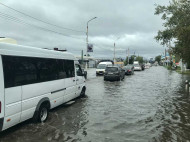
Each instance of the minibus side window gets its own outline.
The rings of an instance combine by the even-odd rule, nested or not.
[[[57,62],[58,73],[58,77],[59,79],[63,79],[66,78],[66,72],[64,66],[64,60],[62,60],[58,59]]]
[[[74,66],[74,62],[73,60],[53,59],[43,58],[29,57],[11,56],[3,55],[2,58],[3,63],[4,79],[5,88],[13,87],[17,86],[30,84],[43,82],[73,77],[75,76]]]
[[[65,60],[64,63],[64,65],[66,73],[67,78],[74,77],[75,77],[74,63],[74,61],[72,60]]]

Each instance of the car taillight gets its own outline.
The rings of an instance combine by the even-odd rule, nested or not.
[[[1,112],[1,100],[0,102],[0,114]]]

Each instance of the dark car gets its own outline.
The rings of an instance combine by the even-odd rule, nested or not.
[[[141,65],[142,70],[145,70],[145,66],[146,65],[142,64]]]
[[[115,81],[115,80],[119,81],[125,78],[125,69],[124,71],[121,67],[115,66],[110,66],[106,67],[106,68],[104,76],[104,80],[106,80]]]
[[[126,65],[128,66],[124,66],[123,68],[125,71],[125,75],[133,75],[134,73],[134,66],[132,65]]]

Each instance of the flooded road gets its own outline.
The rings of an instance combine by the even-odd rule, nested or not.
[[[38,124],[33,124],[30,120],[11,128],[0,134],[0,142],[28,142],[33,141],[37,142],[56,141],[64,142],[62,141],[73,142],[81,141],[84,142],[149,142],[190,141],[190,98],[185,91],[185,80],[190,80],[190,76],[178,74],[174,71],[167,71],[164,67],[153,67],[144,71],[136,72],[134,75],[125,77],[124,81],[114,82],[105,82],[102,76],[96,77],[94,68],[88,71],[88,77],[86,85],[87,87],[86,97],[76,99],[74,104],[70,105],[63,105],[52,110],[46,123]]]

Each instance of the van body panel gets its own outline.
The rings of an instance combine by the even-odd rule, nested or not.
[[[3,130],[4,130],[19,123],[20,121],[21,112],[17,113],[13,115],[5,117],[4,120]]]
[[[77,90],[76,85],[76,77],[71,77],[73,78],[69,78],[65,79],[65,89],[66,87],[65,94],[63,100],[65,102],[66,102],[71,99],[75,98],[76,92],[76,88]]]
[[[5,129],[11,127],[11,126],[20,122],[21,110],[22,112],[21,105],[21,86],[19,86],[17,87],[6,88],[5,91],[5,116],[3,129]]]
[[[5,88],[5,104],[6,106],[17,102],[21,102],[21,86],[19,86],[17,87]],[[7,116],[6,114],[5,116]]]
[[[1,107],[0,118],[2,120],[4,116],[5,105],[4,100],[4,96],[5,98],[4,93],[4,80],[3,69],[2,62],[2,58],[0,55],[0,100],[1,104],[0,102]],[[2,125],[1,122],[3,121],[0,121],[0,127]]]
[[[76,86],[77,84],[76,89],[76,97],[78,97],[81,93],[82,89],[84,86],[85,82],[85,78],[83,74],[83,72],[80,66],[79,67],[79,63],[75,63],[75,73],[77,76],[76,77]],[[81,75],[77,75],[77,71],[78,72],[82,74]]]

